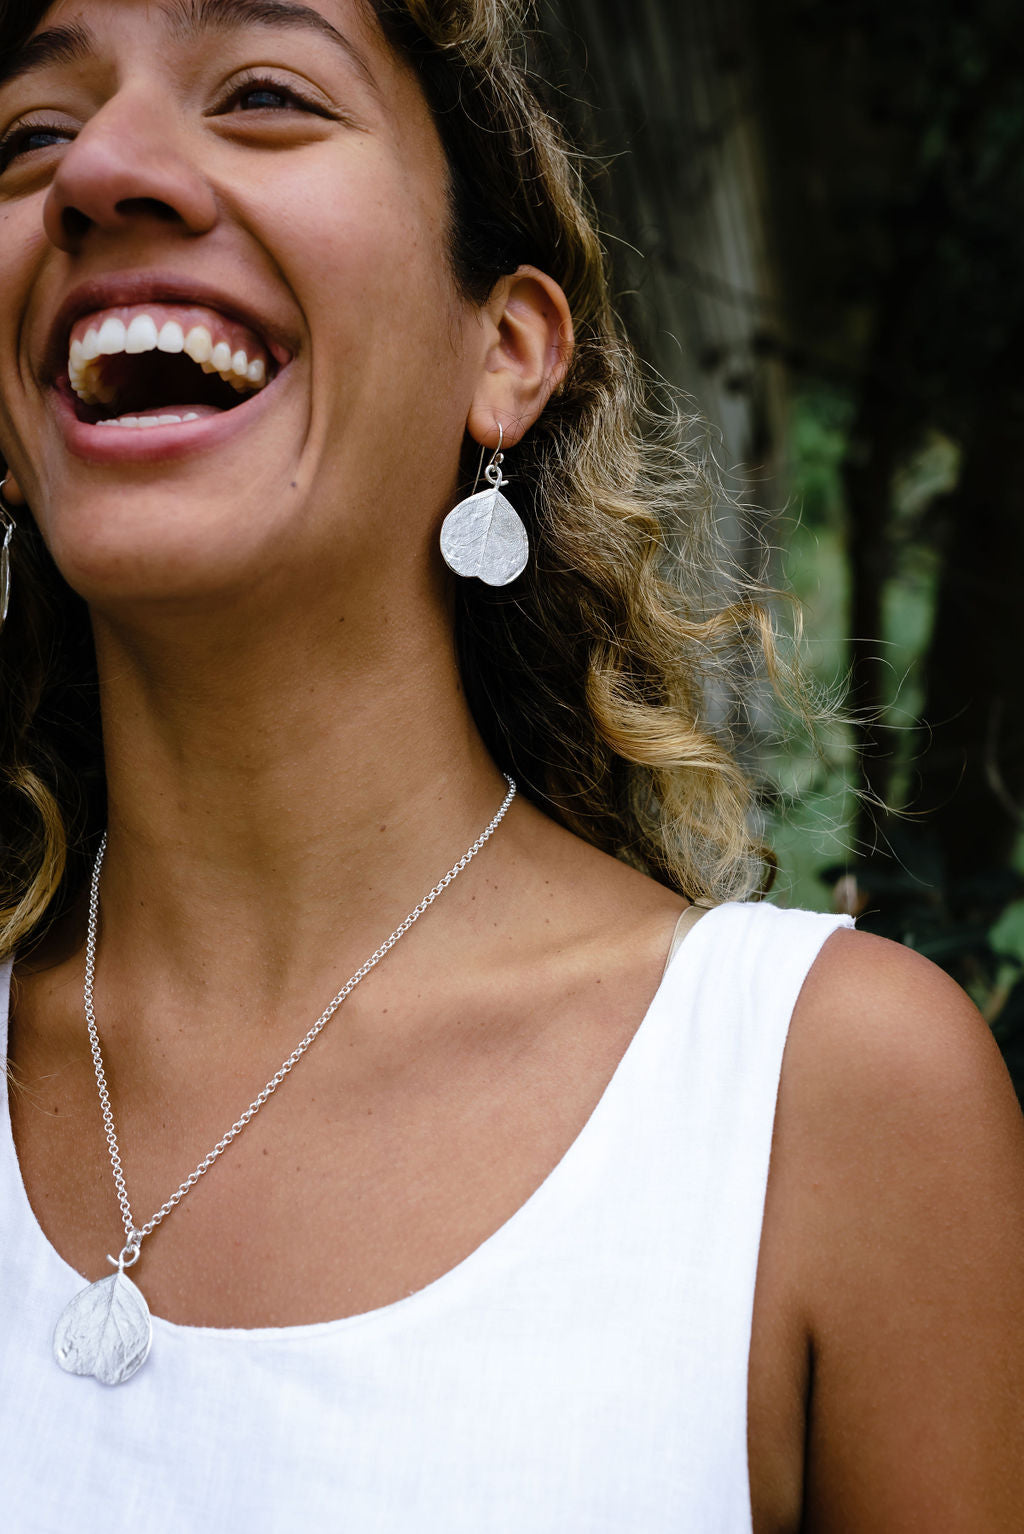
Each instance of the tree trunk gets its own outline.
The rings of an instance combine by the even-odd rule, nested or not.
[[[1008,869],[1024,819],[1024,670],[1022,664],[1024,544],[1024,390],[1020,362],[1024,333],[1012,336],[980,390],[977,430],[969,447],[951,509],[953,520],[927,665],[925,718],[934,735],[921,764],[919,808],[928,813],[927,828],[943,849],[948,903],[962,914],[987,903],[976,885]]]

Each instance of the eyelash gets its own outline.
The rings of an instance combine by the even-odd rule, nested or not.
[[[254,72],[235,84],[217,109],[217,115],[226,115],[225,108],[237,102],[245,96],[261,92],[279,96],[297,105],[303,110],[322,117],[326,117],[331,115],[326,108],[303,94],[292,85],[283,83],[272,76]],[[271,108],[263,108],[258,110],[280,110]]]
[[[229,94],[209,116],[231,115],[230,109],[248,95],[263,93],[279,97],[287,103],[282,107],[259,107],[253,111],[283,111],[294,105],[304,111],[323,117],[331,116],[326,108],[297,91],[293,86],[285,84],[271,76],[255,74],[233,85]],[[0,175],[22,154],[38,152],[25,148],[35,136],[68,138],[73,137],[73,130],[62,124],[44,122],[19,126],[0,138]]]
[[[37,123],[19,127],[9,132],[0,139],[0,175],[4,172],[15,158],[24,151],[25,146],[31,138],[38,136],[58,136],[67,137],[71,131],[64,125],[59,124]]]

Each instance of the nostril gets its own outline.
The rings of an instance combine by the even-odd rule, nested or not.
[[[119,200],[116,205],[116,213],[125,219],[149,218],[164,222],[177,222],[180,215],[167,203],[157,198],[132,198]]]
[[[66,237],[73,242],[82,238],[90,229],[92,222],[88,216],[75,207],[71,206],[64,209],[61,214],[61,221]]]
[[[177,221],[178,216],[173,208],[161,200],[149,198],[134,198],[120,200],[116,205],[116,213],[121,220],[128,221],[147,218],[153,221],[168,223]],[[62,209],[61,222],[66,239],[72,243],[79,242],[92,228],[96,221],[73,204]]]
[[[114,206],[119,221],[128,222],[148,218],[159,224],[172,224],[178,220],[178,212],[160,199],[147,196],[138,196],[138,198],[124,198]],[[72,204],[61,211],[60,221],[67,244],[74,245],[84,238],[97,221]]]

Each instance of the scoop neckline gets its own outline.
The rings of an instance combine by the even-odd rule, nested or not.
[[[714,906],[687,933],[684,942],[671,953],[648,1005],[595,1105],[572,1141],[536,1188],[498,1227],[448,1270],[411,1293],[386,1304],[348,1316],[274,1327],[217,1327],[175,1322],[152,1313],[153,1329],[171,1337],[277,1343],[355,1331],[405,1317],[438,1301],[472,1280],[528,1220],[554,1196],[610,1114],[638,1055],[643,1052],[664,998],[680,966],[680,956],[707,939],[701,935],[714,913],[726,907]],[[0,1183],[6,1177],[5,1162],[9,1163],[19,1205],[14,1217],[27,1221],[33,1240],[42,1247],[50,1264],[78,1286],[87,1287],[91,1281],[62,1256],[41,1226],[27,1193],[13,1133],[6,1068],[13,959],[0,966],[0,1015],[5,1066],[0,1133]]]

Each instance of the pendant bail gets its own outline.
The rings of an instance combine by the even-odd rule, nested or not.
[[[125,1269],[133,1267],[138,1260],[141,1253],[142,1234],[133,1228],[128,1234],[126,1243],[117,1257],[108,1254],[107,1260],[121,1272],[123,1273]]]

